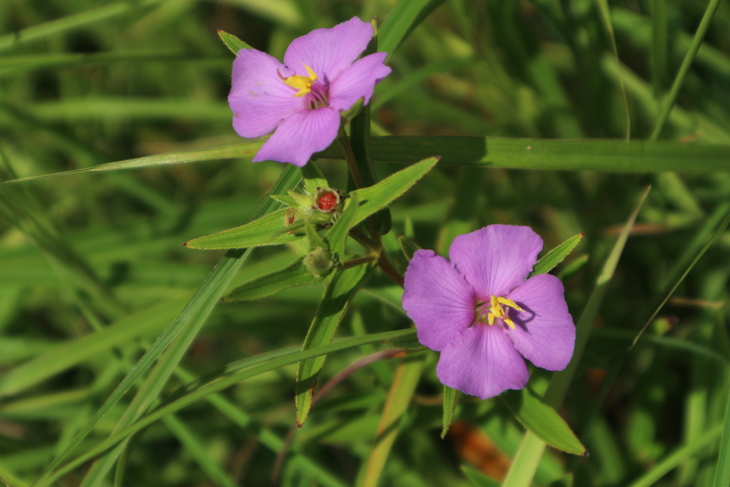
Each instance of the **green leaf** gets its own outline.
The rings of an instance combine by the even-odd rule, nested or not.
[[[287,244],[303,237],[289,232],[291,229],[285,225],[285,215],[288,209],[281,209],[244,225],[206,236],[196,238],[184,243],[186,247],[194,249],[232,249]]]
[[[231,52],[235,55],[237,55],[238,51],[242,49],[251,49],[252,47],[234,35],[226,32],[221,29],[217,29],[217,33],[221,40]]]
[[[531,274],[532,276],[546,273],[550,271],[567,257],[578,244],[584,235],[585,234],[580,233],[568,239],[544,255],[536,264]]]
[[[276,272],[262,276],[237,287],[226,296],[223,300],[227,302],[240,302],[254,300],[275,294],[280,291],[291,287],[315,284],[321,281],[321,278],[315,277],[302,263],[302,259],[299,259],[287,267]]]
[[[373,186],[356,190],[349,194],[357,194],[359,202],[357,216],[353,225],[357,224],[387,205],[402,195],[435,166],[439,159],[438,157],[430,157],[397,172],[384,179]]]
[[[322,346],[331,342],[350,302],[364,282],[372,269],[372,265],[360,265],[336,273],[330,282],[325,291],[302,347],[303,351]],[[319,375],[325,360],[325,355],[317,357],[300,362],[297,373],[296,392],[295,400],[297,411],[297,423],[300,427],[306,419],[312,404],[313,395]]]
[[[71,175],[92,172],[102,172],[135,169],[203,161],[237,158],[250,162],[266,140],[266,138],[249,139],[242,143],[205,149],[181,152],[176,152],[142,157],[103,164],[87,168],[5,181],[0,184],[8,184],[31,181],[50,177]]]
[[[377,162],[408,163],[433,155],[441,156],[440,165],[474,165],[484,167],[522,169],[559,170],[595,170],[617,172],[648,173],[673,171],[689,173],[730,172],[730,145],[698,144],[665,141],[655,142],[640,140],[629,141],[613,140],[515,139],[471,136],[372,136],[370,146],[372,159]],[[317,156],[324,158],[343,158],[341,150],[335,144]]]
[[[441,438],[445,437],[453,421],[456,405],[458,393],[455,389],[444,385],[443,406],[443,412]]]
[[[557,449],[576,455],[587,456],[587,451],[563,419],[530,388],[526,386],[523,390],[505,392],[500,396],[505,403],[521,424],[543,441]]]
[[[427,348],[419,342],[416,333],[411,335],[407,335],[403,337],[398,337],[388,341],[385,343],[391,348],[398,348],[408,350],[424,350]],[[402,313],[402,308],[398,308]]]

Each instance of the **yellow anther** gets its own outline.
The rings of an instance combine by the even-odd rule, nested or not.
[[[502,307],[505,306],[520,311],[525,311],[513,301],[503,297],[499,297],[492,295],[490,298],[490,307],[487,316],[487,321],[489,325],[493,325],[496,318],[500,319],[514,330],[515,324],[509,317],[506,310]]]
[[[298,97],[306,95],[311,91],[311,86],[318,78],[315,72],[308,66],[304,65],[305,68],[309,76],[298,75],[294,75],[286,78],[282,78],[287,85],[298,90],[300,90],[293,96]]]

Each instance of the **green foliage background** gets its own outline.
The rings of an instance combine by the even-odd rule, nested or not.
[[[435,352],[396,357],[377,340],[328,355],[320,385],[368,354],[381,352],[381,359],[359,369],[323,395],[300,430],[294,428],[294,365],[265,356],[272,369],[235,383],[149,425],[127,443],[118,461],[83,462],[63,475],[56,485],[266,485],[274,475],[279,485],[381,485],[500,485],[512,456],[520,467],[539,460],[534,481],[513,469],[504,485],[617,486],[722,486],[730,480],[728,409],[728,288],[730,236],[724,229],[730,209],[730,5],[713,1],[474,1],[144,0],[119,2],[7,0],[0,3],[0,174],[4,181],[76,170],[139,157],[199,150],[244,142],[232,131],[227,103],[232,57],[215,34],[220,28],[280,58],[291,39],[317,27],[329,27],[352,16],[380,19],[384,43],[399,47],[388,57],[394,73],[378,86],[372,105],[373,150],[381,178],[426,155],[444,155],[442,162],[392,207],[393,229],[384,242],[395,255],[400,233],[445,255],[453,237],[494,222],[533,226],[550,249],[577,233],[586,234],[573,254],[554,271],[563,279],[573,317],[581,317],[612,247],[648,184],[652,187],[606,287],[586,348],[560,412],[592,455],[585,458],[519,448],[525,431],[503,401],[461,398],[454,414],[460,425],[441,441],[443,392],[434,375]],[[277,163],[250,164],[256,140],[205,162],[184,165],[182,156],[144,159],[137,169],[59,176],[0,186],[0,479],[13,487],[31,486],[68,446],[75,448],[66,461],[93,450],[122,424],[128,426],[196,377],[226,377],[241,359],[302,344],[324,289],[320,285],[293,289],[250,303],[216,305],[218,293],[287,265],[307,248],[258,248],[247,257],[182,248],[183,241],[249,222],[285,167]],[[408,329],[411,324],[400,308],[400,288],[376,271],[356,297],[337,334],[346,337]],[[126,376],[136,385],[96,421],[86,440],[73,440]],[[333,149],[319,164],[333,185],[345,188],[346,168]],[[390,451],[374,441],[381,418],[393,418],[397,436]],[[535,368],[530,385],[542,394],[551,375]],[[159,359],[151,369],[133,368],[147,348]],[[385,405],[392,383],[415,387]],[[633,349],[630,344],[650,317],[650,326]],[[707,26],[701,49],[695,32]],[[384,461],[382,476],[371,465]],[[676,285],[670,300],[653,316]]]

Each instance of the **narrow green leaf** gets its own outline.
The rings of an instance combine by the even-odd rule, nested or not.
[[[554,248],[542,257],[536,264],[531,275],[537,275],[547,273],[565,259],[573,250],[578,244],[584,235],[583,233],[573,236]]]
[[[120,161],[103,164],[87,168],[80,169],[5,181],[0,184],[8,184],[31,181],[49,177],[64,176],[92,172],[102,172],[144,168],[169,165],[213,160],[237,158],[250,162],[263,144],[266,138],[247,140],[243,143],[198,150],[154,155]]]
[[[528,386],[523,389],[515,391],[511,390],[504,393],[500,396],[504,402],[522,425],[543,441],[557,449],[576,455],[587,456],[587,450],[574,434],[570,428],[554,409],[549,406]]]
[[[659,305],[657,306],[652,314],[638,333],[630,346],[633,348],[651,323],[682,282],[702,257],[724,233],[730,223],[730,209],[724,204],[720,209],[725,208],[726,216],[702,248],[700,249],[681,275],[676,279],[671,288],[667,291]]]
[[[444,385],[443,404],[443,410],[442,425],[441,438],[445,437],[453,421],[456,407],[458,392],[454,389]]]
[[[386,345],[391,348],[398,348],[406,350],[424,350],[427,348],[419,342],[416,333],[411,335],[407,335],[403,337],[398,337],[387,341]],[[398,309],[404,313],[400,307],[400,303],[398,303]]]
[[[399,46],[422,21],[437,7],[445,0],[401,0],[394,7],[388,15],[379,31],[379,51],[388,53],[387,61]]]
[[[376,436],[375,443],[367,462],[361,470],[358,485],[364,487],[377,487],[381,479],[381,475],[391,451],[392,447],[399,432],[399,426],[405,413],[409,406],[422,372],[425,354],[408,354],[398,368],[382,413]]]
[[[303,351],[322,346],[331,342],[350,302],[362,285],[372,269],[372,265],[360,265],[336,273],[325,291],[309,330],[302,346]],[[295,402],[297,410],[297,423],[300,427],[307,418],[312,402],[315,387],[326,357],[324,355],[300,362],[297,373]]]
[[[278,350],[242,360],[232,364],[220,371],[187,385],[173,396],[172,400],[139,419],[132,424],[114,433],[108,438],[96,444],[60,468],[47,471],[43,478],[36,486],[47,485],[108,450],[132,435],[165,417],[217,392],[221,391],[244,380],[294,363],[335,352],[405,336],[415,334],[415,330],[399,330],[339,340],[334,343],[300,352],[293,348]]]
[[[698,27],[690,47],[685,56],[668,94],[662,102],[661,110],[653,131],[650,137],[652,141],[657,140],[662,131],[686,78],[690,68],[693,63],[713,18],[720,4],[720,0],[710,0],[709,4]]]
[[[349,194],[357,194],[359,202],[358,210],[354,225],[364,220],[402,195],[431,170],[440,159],[437,157],[430,157],[397,172],[384,179],[373,186],[356,190]]]
[[[217,33],[220,39],[233,54],[237,55],[238,51],[242,49],[251,49],[251,46],[234,35],[224,31],[218,28]]]
[[[302,260],[299,259],[287,267],[276,272],[262,276],[237,287],[222,299],[227,302],[240,302],[254,300],[275,294],[280,291],[291,287],[315,284],[321,281],[321,278],[316,277],[302,264]]]
[[[356,225],[359,211],[359,193],[353,192],[345,203],[345,207],[342,213],[329,231],[326,236],[330,246],[330,250],[339,258],[341,264],[344,260],[345,256],[346,240],[351,229]]]
[[[285,223],[286,209],[280,209],[244,225],[206,236],[196,238],[186,242],[182,245],[194,249],[232,249],[285,244],[299,239],[303,236],[290,233]]]
[[[497,168],[554,170],[595,170],[615,172],[651,173],[668,171],[685,172],[730,172],[730,145],[700,144],[664,141],[582,140],[518,139],[464,136],[373,136],[370,143],[372,159],[377,162],[410,163],[432,155],[441,156],[440,165],[472,165]],[[324,158],[342,158],[341,150],[334,145],[318,155]]]

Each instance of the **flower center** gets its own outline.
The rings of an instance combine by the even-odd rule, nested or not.
[[[284,83],[293,88],[299,91],[293,96],[297,97],[301,97],[311,92],[312,84],[318,79],[317,75],[306,63],[304,66],[309,76],[298,75],[294,75],[283,79]]]
[[[519,311],[525,311],[513,301],[504,297],[499,297],[492,295],[488,303],[479,303],[477,310],[478,313],[477,322],[484,323],[486,322],[490,326],[494,324],[496,319],[500,319],[511,328],[514,329],[515,325],[508,313],[509,308]]]
[[[299,90],[292,96],[297,97],[302,97],[306,96],[306,102],[310,110],[328,106],[328,83],[324,80],[318,80],[318,76],[308,65],[303,64],[309,76],[299,75],[295,75],[285,78],[280,76],[283,82],[294,89]]]

